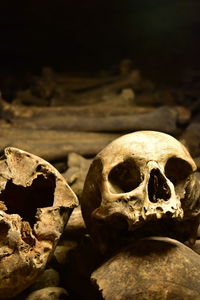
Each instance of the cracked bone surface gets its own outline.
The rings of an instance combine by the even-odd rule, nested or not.
[[[67,184],[65,180],[57,170],[47,162],[39,157],[16,148],[8,148],[4,149],[4,154],[0,160],[0,299],[6,299],[15,296],[30,285],[44,269],[56,246],[62,232],[74,207],[78,205],[76,196]]]
[[[199,182],[195,174],[196,166],[192,158],[186,148],[177,140],[171,136],[160,132],[152,131],[137,131],[123,136],[113,141],[96,156],[91,165],[87,175],[81,199],[81,205],[83,217],[89,232],[104,253],[111,246],[123,244],[127,238],[136,238],[155,235],[172,237],[183,242],[187,241],[191,244],[195,242],[199,220],[200,208],[199,202],[200,194]]]

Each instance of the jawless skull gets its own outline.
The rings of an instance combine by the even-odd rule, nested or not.
[[[128,239],[154,235],[171,237],[191,244],[195,243],[197,230],[199,222],[200,208],[199,200],[200,196],[199,182],[195,176],[196,166],[187,149],[177,140],[171,136],[160,132],[150,131],[139,131],[122,136],[115,140],[99,153],[93,161],[87,175],[82,195],[81,202],[82,213],[87,227],[91,235],[102,251],[121,245]]]

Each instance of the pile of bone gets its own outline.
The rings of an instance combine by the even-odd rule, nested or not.
[[[197,240],[200,214],[200,184],[198,178],[197,166],[184,145],[170,135],[155,131],[138,131],[118,138],[105,147],[92,161],[83,158],[76,154],[71,154],[69,158],[70,168],[61,176],[55,168],[39,157],[15,148],[6,148],[0,162],[0,299],[24,300],[71,299],[95,299],[115,300],[132,299],[200,299],[200,266],[199,245]],[[78,204],[79,197],[81,209]]]
[[[192,80],[195,84],[179,88],[161,87],[143,78],[138,70],[132,68],[130,62],[125,61],[120,64],[120,72],[94,77],[80,77],[57,73],[48,68],[44,68],[42,74],[36,78],[32,78],[26,90],[16,90],[11,100],[1,85],[3,99],[0,99],[0,118],[1,136],[0,151],[2,152],[6,146],[16,147],[35,154],[50,162],[65,161],[68,154],[72,152],[88,157],[93,157],[114,139],[124,134],[138,130],[150,130],[161,131],[172,135],[183,141],[191,150],[193,155],[200,156],[198,140],[199,136],[199,116],[198,112],[200,87],[196,83],[196,77]]]

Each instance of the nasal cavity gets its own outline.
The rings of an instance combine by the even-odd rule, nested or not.
[[[170,188],[169,187],[164,176],[161,173],[159,169],[152,169],[150,175],[150,177],[148,185],[148,190],[149,200],[154,203],[155,203],[160,199],[167,201],[171,196]]]

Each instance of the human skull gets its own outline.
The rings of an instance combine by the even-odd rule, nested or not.
[[[44,269],[48,261],[52,254],[73,209],[78,203],[77,199],[75,195],[59,172],[47,162],[39,157],[16,148],[6,148],[0,160],[0,299],[6,299],[15,296],[29,286],[38,276]]]
[[[152,131],[139,131],[122,136],[115,140],[99,153],[93,161],[87,175],[82,195],[81,202],[82,213],[87,227],[90,233],[102,251],[106,251],[110,247],[114,248],[115,244],[120,244],[129,234],[133,238],[155,235],[172,237],[184,242],[194,243],[196,239],[196,234],[199,222],[200,208],[199,197],[200,199],[200,192],[199,183],[195,175],[196,166],[187,149],[177,140],[171,136],[160,132]]]

